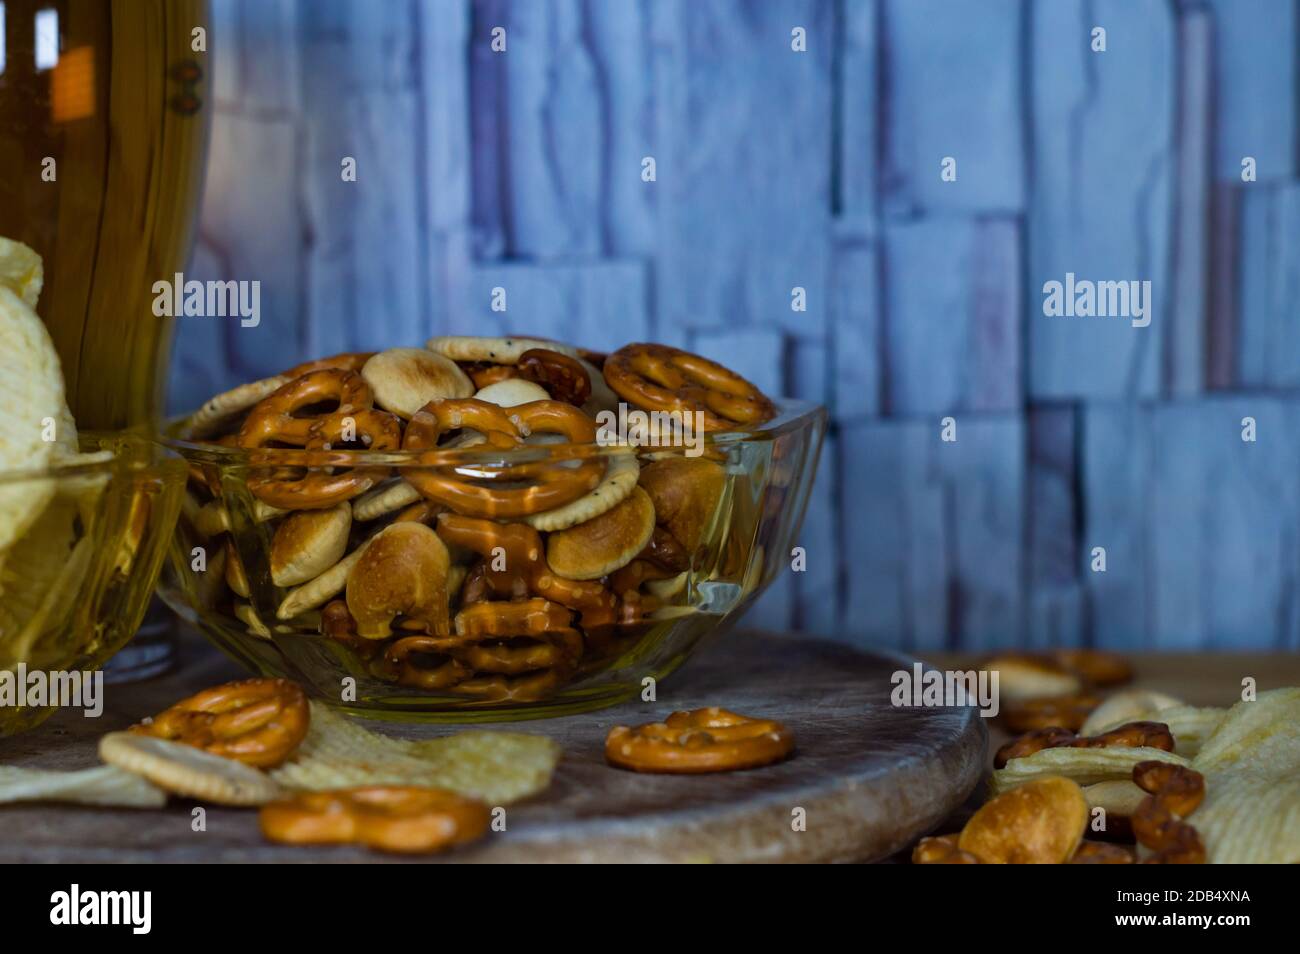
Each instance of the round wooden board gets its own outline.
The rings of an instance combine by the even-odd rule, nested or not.
[[[960,805],[981,777],[988,735],[974,709],[897,709],[889,703],[891,673],[910,664],[900,657],[872,655],[817,640],[743,632],[724,637],[660,687],[658,702],[630,704],[599,712],[508,727],[551,735],[566,752],[553,784],[543,796],[508,809],[508,830],[438,860],[466,862],[865,861],[887,857],[929,830]],[[296,848],[266,844],[259,836],[255,812],[208,807],[205,832],[192,832],[191,804],[177,801],[163,811],[134,811],[36,805],[0,807],[0,861],[337,862],[391,859],[354,848]],[[611,724],[654,721],[674,710],[708,705],[784,720],[795,732],[797,753],[785,763],[745,772],[703,776],[646,775],[613,769],[603,761],[603,737]],[[109,691],[109,702],[131,701],[95,720],[64,712],[30,734],[0,741],[0,762],[66,768],[92,765],[97,736],[159,709],[190,692],[237,675],[226,662],[207,656],[178,676]],[[416,738],[457,731],[450,727],[373,723],[371,727]],[[799,832],[793,824],[800,808],[807,825]]]

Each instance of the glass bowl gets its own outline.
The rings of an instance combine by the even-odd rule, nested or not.
[[[725,631],[788,563],[815,474],[827,414],[820,406],[785,400],[776,419],[750,431],[709,434],[695,447],[644,447],[533,443],[505,450],[484,446],[384,453],[360,450],[248,449],[182,439],[183,421],[172,426],[164,443],[187,458],[191,474],[160,592],[167,603],[232,657],[257,673],[294,679],[325,702],[368,717],[416,721],[510,720],[567,714],[607,706],[636,696],[680,665],[703,638]],[[448,480],[472,490],[521,492],[587,466],[602,469],[601,486],[620,470],[643,486],[657,474],[657,492],[682,498],[676,532],[690,543],[674,547],[672,534],[657,525],[653,556],[621,576],[555,581],[549,567],[555,535],[523,524],[529,517],[477,519],[425,501],[407,481]],[[324,536],[312,528],[331,521],[276,509],[255,495],[268,479],[301,477],[364,467],[377,484],[348,503],[352,519]],[[382,619],[363,635],[352,612],[389,579],[393,589],[409,594],[427,578],[439,586],[446,577],[442,633],[426,611]],[[398,554],[394,540],[373,549],[371,543],[400,517],[430,526],[447,547],[443,563]],[[295,541],[331,536],[329,568],[306,583],[278,584],[301,579]],[[374,516],[382,499],[395,499],[405,509]],[[524,622],[529,607],[546,607]]]
[[[0,487],[40,512],[30,526],[0,556],[0,714],[0,737],[33,728],[54,711],[56,674],[66,690],[76,686],[72,674],[96,671],[135,634],[155,585],[180,504],[186,472],[183,460],[137,434],[81,434],[81,458],[36,472],[0,472]],[[60,695],[57,703],[76,705]]]

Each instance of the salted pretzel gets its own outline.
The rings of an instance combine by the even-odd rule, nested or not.
[[[685,415],[701,412],[704,431],[725,431],[762,424],[777,415],[775,406],[757,387],[739,375],[708,359],[665,345],[638,343],[626,345],[607,357],[602,369],[606,382],[621,398],[641,408],[654,411],[675,412]]]
[[[398,684],[429,690],[443,690],[455,685],[471,675],[471,671],[460,660],[449,655],[438,645],[446,640],[426,635],[413,635],[396,639],[385,651],[384,661],[395,673]]]
[[[294,378],[255,406],[243,423],[236,442],[243,448],[262,448],[272,444],[299,447],[309,451],[326,451],[353,437],[372,451],[397,450],[401,441],[401,424],[395,416],[373,407],[373,394],[357,372],[325,367]],[[342,469],[310,468],[300,477],[301,467],[260,468],[248,480],[249,491],[263,502],[286,509],[321,509],[334,506],[369,489],[386,475],[386,467],[363,467]],[[313,415],[303,412],[321,404],[336,404],[334,411]]]
[[[373,658],[385,645],[382,641],[362,638],[357,633],[357,624],[344,599],[336,599],[325,605],[321,611],[321,633],[346,647],[363,659]]]
[[[1041,749],[1063,747],[1086,748],[1125,747],[1147,747],[1172,752],[1175,746],[1175,740],[1168,726],[1162,723],[1147,721],[1134,721],[1097,735],[1081,737],[1068,730],[1052,727],[1032,731],[1013,740],[1000,748],[995,757],[995,767],[1002,768],[1012,759],[1029,756]]]
[[[1142,863],[1159,864],[1200,864],[1206,861],[1205,847],[1196,829],[1183,820],[1199,806],[1205,795],[1204,777],[1198,772],[1184,766],[1154,760],[1141,762],[1133,767],[1132,776],[1134,783],[1150,795],[1139,804],[1131,819],[1133,833],[1139,843],[1153,852]]]
[[[616,594],[624,595],[636,592],[642,583],[649,580],[669,579],[688,569],[690,565],[690,558],[685,549],[668,530],[660,526],[656,526],[648,543],[634,559],[609,576],[610,589]]]
[[[457,684],[453,690],[456,694],[476,697],[486,702],[534,702],[549,697],[572,677],[574,670],[563,667],[555,667],[518,676],[498,674],[479,675]]]
[[[270,768],[285,762],[307,733],[310,712],[305,695],[297,685],[285,679],[254,678],[229,683],[203,691],[177,703],[147,722],[130,727],[131,732],[182,743],[259,768]]]
[[[492,815],[488,805],[444,789],[409,786],[369,786],[330,791],[302,792],[284,800],[269,803],[260,809],[259,822],[263,834],[272,841],[294,844],[358,844],[384,851],[406,853],[429,853],[473,841],[487,832]]]
[[[504,524],[454,513],[438,514],[437,531],[445,542],[463,547],[481,556],[483,560],[467,578],[465,586],[472,596],[492,596],[501,600],[514,600],[537,596],[581,613],[582,626],[595,625],[614,614],[618,605],[614,594],[598,581],[577,581],[558,576],[549,568],[539,532],[528,525],[516,523]],[[467,596],[464,602],[477,602]],[[493,568],[500,561],[501,569]]]
[[[572,614],[567,608],[539,597],[516,602],[470,602],[455,615],[455,630],[460,637],[481,638],[527,636],[537,636],[569,630]]]
[[[743,716],[717,707],[710,707],[689,711],[673,712],[665,722],[647,724],[636,727],[614,726],[607,735],[605,750],[607,761],[618,767],[650,773],[709,773],[754,768],[777,762],[789,755],[794,745],[793,734],[780,722]]]
[[[563,506],[593,489],[604,475],[605,461],[594,456],[585,459],[518,464],[489,470],[487,466],[451,468],[448,474],[439,468],[411,469],[402,476],[427,498],[466,515],[509,519]],[[592,444],[595,440],[595,422],[578,408],[560,401],[534,401],[507,409],[474,398],[432,401],[415,414],[407,424],[402,449],[415,451],[436,449],[440,437],[450,431],[468,427],[484,435],[489,446],[506,451],[521,446],[525,437],[535,433],[559,434],[572,444]],[[471,479],[462,474],[468,469],[475,474]],[[507,486],[522,481],[526,486]]]
[[[284,377],[295,378],[319,370],[329,369],[333,370],[360,371],[367,361],[374,356],[376,352],[345,352],[323,358],[305,362],[291,368],[282,373]]]
[[[981,864],[979,858],[969,852],[961,850],[958,846],[958,835],[952,835],[926,837],[921,839],[914,848],[911,859],[913,864]]]
[[[498,364],[490,362],[459,362],[460,368],[471,380],[476,390],[481,390],[493,384],[519,376],[515,366]]]
[[[562,353],[546,349],[529,349],[521,355],[516,365],[520,376],[541,386],[556,400],[580,407],[590,398],[592,389],[590,379],[586,370],[576,359]]]
[[[1065,696],[1030,699],[1012,705],[1003,710],[1002,721],[1011,732],[1023,732],[1052,727],[1063,728],[1075,732],[1082,728],[1089,715],[1101,702],[1100,698],[1091,694],[1075,694]]]

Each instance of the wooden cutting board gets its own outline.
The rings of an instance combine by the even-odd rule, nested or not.
[[[507,830],[438,860],[483,862],[688,861],[864,861],[887,857],[939,823],[966,798],[982,774],[988,734],[974,710],[896,709],[889,704],[890,674],[907,663],[900,658],[864,654],[828,642],[739,631],[718,641],[660,687],[658,702],[628,704],[601,712],[508,726],[511,730],[545,733],[562,743],[565,755],[552,786],[542,797],[508,808]],[[193,803],[174,801],[164,810],[116,810],[38,805],[0,807],[0,862],[341,862],[392,859],[354,848],[298,848],[266,844],[259,835],[254,811],[208,807],[205,832],[191,831]],[[607,767],[603,759],[603,739],[609,725],[659,720],[671,711],[707,705],[784,720],[796,732],[797,752],[785,763],[747,772],[695,777],[635,774]],[[174,675],[128,687],[109,687],[106,711],[98,720],[65,711],[29,734],[0,741],[0,763],[74,769],[96,764],[96,740],[197,690],[242,674],[205,646]],[[456,732],[450,727],[371,723],[372,728],[414,738]],[[807,826],[799,832],[793,822],[801,814]]]

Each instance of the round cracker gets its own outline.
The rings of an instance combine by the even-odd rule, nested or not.
[[[542,400],[550,400],[551,396],[540,384],[520,378],[509,378],[489,385],[479,390],[474,394],[474,398],[503,408],[508,408]]]
[[[475,386],[454,361],[439,353],[420,348],[395,348],[377,353],[368,360],[361,370],[362,377],[373,393],[376,405],[408,420],[429,402],[434,400],[467,398],[473,394]]]
[[[474,362],[487,362],[510,365],[517,364],[523,353],[533,349],[546,349],[576,358],[580,357],[578,350],[566,344],[538,339],[515,337],[441,336],[427,340],[425,347],[455,361]]]
[[[636,485],[640,470],[636,457],[631,451],[610,453],[605,474],[600,483],[585,495],[560,507],[522,517],[521,521],[540,531],[547,532],[566,529],[601,515],[625,499]]]
[[[196,438],[209,437],[220,433],[241,414],[251,409],[290,380],[287,376],[277,375],[272,377],[246,383],[212,397],[191,415],[186,425],[188,436]]]
[[[234,760],[217,756],[197,748],[163,739],[126,732],[112,732],[100,738],[99,755],[104,762],[144,778],[155,785],[174,794],[216,804],[243,806],[263,804],[283,795],[283,788],[267,775],[259,770]]]
[[[307,610],[321,607],[345,588],[348,575],[359,560],[370,541],[366,541],[324,573],[314,579],[291,590],[281,603],[277,611],[277,618],[283,620],[290,619]]]
[[[375,488],[356,498],[352,504],[352,515],[355,520],[365,522],[399,510],[419,500],[421,495],[413,486],[400,479],[395,482]]]
[[[559,575],[567,579],[586,580],[600,579],[628,564],[650,543],[655,527],[655,511],[648,495],[637,486],[623,501],[596,517],[567,529],[550,533],[546,545],[547,564]]]

